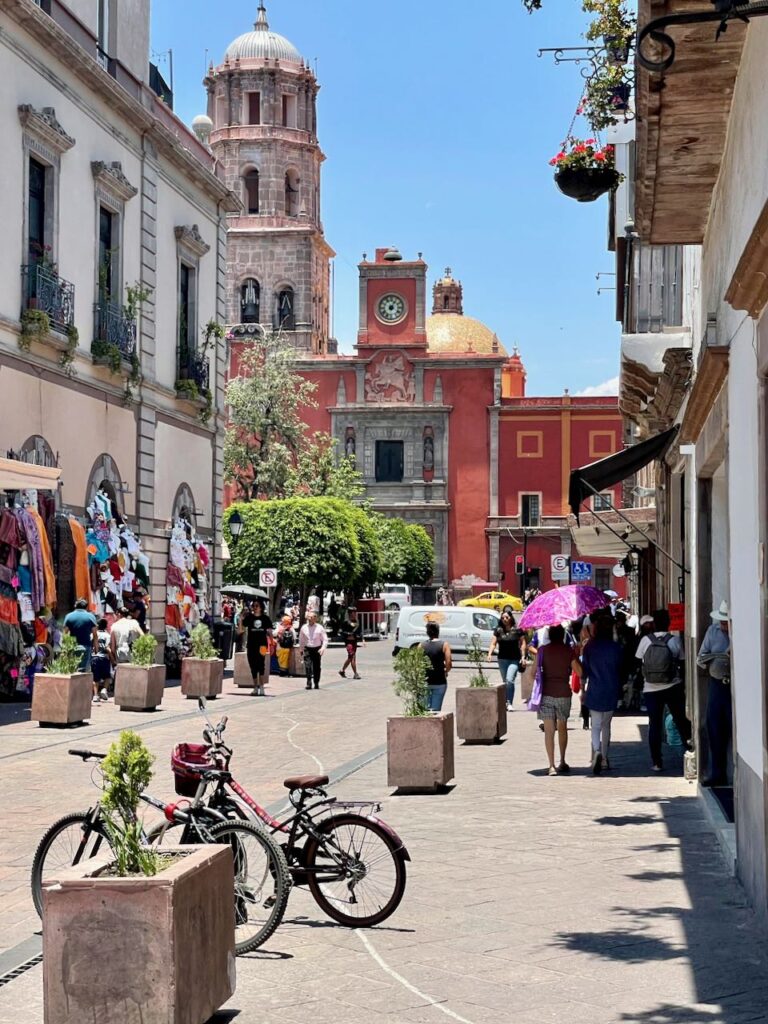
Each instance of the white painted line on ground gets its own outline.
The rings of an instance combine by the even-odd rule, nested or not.
[[[361,940],[367,951],[384,972],[393,978],[406,989],[421,999],[428,1005],[433,1007],[452,1019],[463,1024],[473,1024],[471,1022],[452,1011],[438,1000],[422,992],[389,966],[373,946],[367,935],[360,929],[356,929],[355,933]]]
[[[293,740],[292,734],[302,723],[288,716],[283,709],[282,717],[292,724],[286,733],[286,737],[291,745],[298,751],[313,760],[316,764],[320,773],[324,775],[324,767],[320,760],[313,754],[302,747]]]

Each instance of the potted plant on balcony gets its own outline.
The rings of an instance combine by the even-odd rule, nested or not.
[[[560,152],[550,161],[550,165],[555,167],[555,183],[563,194],[580,202],[590,202],[616,187],[622,179],[614,167],[614,146],[608,145],[600,148],[595,139],[580,140],[575,138],[569,138],[564,144]]]
[[[109,1012],[124,1006],[130,1019],[167,1024],[203,1024],[234,994],[235,982],[232,848],[225,845],[164,847],[161,854],[142,844],[142,828],[137,816],[140,795],[151,779],[152,757],[138,734],[125,730],[102,761],[105,785],[102,803],[111,851],[104,857],[95,857],[46,879],[43,889],[44,998],[46,1024],[112,1019]]]
[[[629,100],[631,92],[631,81],[624,67],[618,66],[606,65],[587,81],[584,97],[580,109],[596,133],[616,124],[621,114],[625,114],[629,108]]]
[[[121,663],[116,667],[114,703],[124,711],[154,710],[161,704],[164,694],[166,671],[165,666],[154,663],[154,657],[157,645],[157,639],[149,633],[135,639],[131,648],[129,663]]]
[[[504,683],[491,685],[482,667],[486,654],[476,637],[473,637],[467,655],[474,669],[467,686],[456,688],[456,724],[458,737],[468,743],[479,742],[497,742],[507,733],[507,716]]]
[[[213,644],[210,631],[207,626],[201,623],[193,629],[190,638],[193,655],[182,660],[181,690],[184,695],[191,698],[204,697],[212,699],[222,692],[224,664]]]
[[[75,637],[69,634],[63,634],[60,648],[44,674],[35,675],[30,719],[44,725],[70,725],[84,722],[90,718],[93,687],[93,678],[91,672],[79,672],[83,651]]]
[[[431,714],[427,707],[428,692],[427,681],[428,659],[419,646],[400,651],[395,658],[395,673],[394,690],[403,702],[403,715],[389,718],[387,724],[387,751],[388,785],[405,790],[434,790],[450,781],[454,774],[454,715],[450,713]]]
[[[20,318],[21,332],[18,346],[25,351],[29,350],[33,338],[40,338],[49,334],[51,329],[50,318],[45,311],[34,308],[24,309]]]
[[[627,63],[632,39],[636,30],[636,17],[631,13],[625,0],[582,0],[582,8],[585,13],[595,15],[585,34],[585,38],[593,43],[601,39],[605,48],[607,63],[615,65],[623,65]]]

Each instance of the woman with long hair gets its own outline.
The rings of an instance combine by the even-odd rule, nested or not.
[[[499,670],[506,689],[506,702],[508,711],[512,711],[515,692],[515,685],[526,650],[525,634],[518,628],[510,611],[505,610],[501,616],[499,625],[494,631],[488,654],[488,661],[492,660],[495,651],[497,653]]]

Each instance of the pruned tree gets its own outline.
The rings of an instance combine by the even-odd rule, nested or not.
[[[289,481],[290,492],[297,496],[323,496],[339,498],[350,501],[362,495],[365,489],[361,472],[357,469],[355,459],[346,455],[339,456],[337,439],[326,433],[316,431],[310,438],[306,438],[297,453],[296,464]]]
[[[432,575],[434,567],[434,547],[431,539],[424,528],[415,524],[410,524],[396,517],[385,517],[379,514],[374,514],[374,522],[379,536],[382,552],[381,574],[379,582],[399,582],[411,585],[421,585],[426,583]]]

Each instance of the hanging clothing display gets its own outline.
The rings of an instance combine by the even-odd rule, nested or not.
[[[185,518],[178,518],[174,523],[169,541],[169,560],[166,572],[166,643],[171,646],[178,644],[180,633],[188,633],[209,614],[209,603],[208,570],[211,560],[208,548],[204,541],[198,537],[194,526]]]

